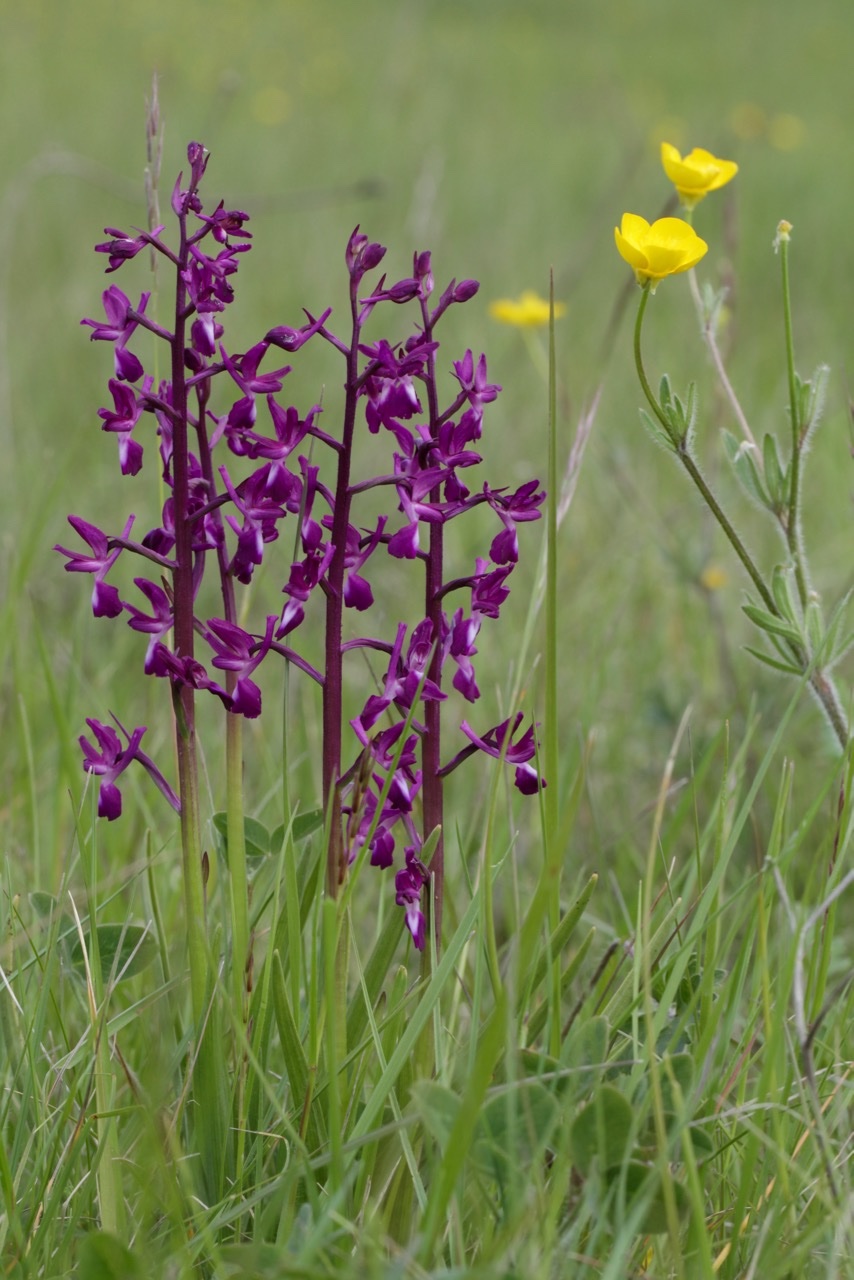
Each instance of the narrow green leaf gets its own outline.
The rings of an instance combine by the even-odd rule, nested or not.
[[[445,987],[455,973],[460,954],[469,938],[480,910],[479,898],[475,896],[470,901],[450,941],[446,944],[437,967],[412,1011],[404,1031],[380,1078],[374,1087],[350,1135],[352,1142],[367,1135],[381,1114],[388,1095],[440,998]]]
[[[821,655],[821,662],[824,667],[828,668],[838,661],[850,645],[854,636],[849,635],[846,639],[840,639],[846,619],[847,613],[852,597],[852,590],[849,590],[836,605],[829,619],[825,630],[824,645]]]
[[[469,1077],[438,1173],[431,1186],[423,1228],[422,1259],[430,1256],[436,1236],[444,1228],[449,1204],[463,1167],[475,1132],[482,1104],[498,1058],[504,1046],[507,1017],[507,996],[502,992],[488,1021],[481,1033],[473,1069]]]
[[[586,957],[597,934],[596,928],[592,926],[561,974],[558,993],[561,998],[565,995]],[[548,1000],[543,1000],[529,1017],[526,1038],[529,1044],[534,1042],[541,1032],[545,1024],[550,1011],[550,1005]]]
[[[321,1131],[316,1107],[312,1106],[309,1094],[311,1074],[290,1004],[280,955],[277,950],[273,955],[271,982],[274,1011],[282,1049],[282,1054],[294,1104],[298,1113],[307,1108],[307,1123],[305,1129],[306,1143],[309,1151],[318,1151],[322,1144]],[[296,1127],[302,1127],[299,1119]]]
[[[799,621],[799,613],[797,609],[791,587],[792,579],[791,569],[787,566],[778,564],[773,567],[771,584],[772,594],[781,615],[796,627]]]
[[[809,650],[812,655],[817,655],[823,652],[825,636],[825,631],[823,615],[820,603],[817,599],[811,598],[807,604],[804,617],[806,633],[809,643]]]
[[[771,499],[775,509],[782,509],[788,502],[786,475],[780,460],[776,438],[771,433],[766,433],[763,440],[763,460],[765,479]]]
[[[810,380],[800,386],[800,425],[803,443],[821,422],[824,412],[830,368],[827,364],[820,364],[815,370]]]
[[[770,634],[779,636],[793,644],[799,646],[803,645],[803,640],[799,631],[784,619],[778,618],[757,606],[745,603],[742,608],[747,617],[760,629]]]
[[[800,668],[779,659],[773,657],[767,653],[756,649],[750,646],[744,645],[745,650],[762,663],[774,669],[789,675],[802,676],[803,672]]]
[[[590,900],[598,882],[598,875],[595,873],[590,876],[577,900],[562,918],[556,930],[552,934],[547,948],[543,952],[538,960],[528,992],[528,996],[534,993],[544,980],[548,969],[548,955],[559,955],[569,941]]]
[[[659,422],[650,415],[644,408],[639,409],[641,420],[655,443],[670,453],[676,453],[673,441]]]
[[[753,447],[746,442],[740,441],[729,431],[723,430],[722,434],[726,453],[738,480],[747,494],[764,509],[772,511],[773,505],[761,478],[753,456]]]
[[[404,929],[404,914],[398,910],[390,913],[364,970],[364,985],[373,1008],[388,977],[394,956]],[[352,1049],[361,1043],[368,1025],[368,1016],[361,984],[350,999],[347,1012],[346,1035],[348,1046]]]

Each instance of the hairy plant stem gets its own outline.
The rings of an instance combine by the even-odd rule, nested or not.
[[[441,701],[432,698],[425,703],[425,732],[422,742],[422,784],[423,840],[427,840],[431,833],[438,829],[438,841],[430,865],[432,891],[428,930],[435,936],[437,953],[440,949],[444,890],[444,827],[443,782],[441,775]],[[425,613],[432,626],[433,649],[427,677],[441,688],[442,587],[443,578],[444,527],[441,522],[430,523],[425,585]],[[430,436],[434,439],[437,432],[439,415],[435,375],[435,352],[428,355],[426,380]],[[424,340],[427,344],[432,342],[432,321],[426,299],[421,300]],[[437,504],[442,500],[438,486],[430,492],[430,501]],[[423,954],[430,957],[429,945]]]
[[[791,455],[789,479],[789,499],[786,526],[787,545],[792,558],[801,607],[805,610],[808,600],[808,589],[800,531],[801,447],[800,415],[794,359],[793,332],[789,280],[788,256],[789,232],[778,234],[781,272],[791,434]]]
[[[676,455],[695,484],[738,556],[769,611],[776,617],[779,613],[774,598],[736,531],[731,524],[705,481],[688,448],[686,440],[675,437],[672,425],[662,410],[649,384],[642,357],[641,342],[643,320],[651,290],[648,282],[643,288],[634,331],[634,353],[636,366],[643,393],[651,409],[673,444]]]
[[[547,777],[551,784],[545,792],[545,866],[553,890],[549,898],[549,931],[553,936],[560,924],[560,885],[562,861],[559,838],[560,796],[558,781],[560,766],[557,702],[557,536],[560,493],[557,458],[557,387],[555,342],[554,275],[553,269],[550,273],[548,376],[548,486],[549,500],[546,513],[547,525],[545,683],[546,701],[545,736],[545,760]],[[551,994],[554,1009],[560,1009],[560,988],[561,976],[559,959],[549,950]],[[556,1058],[560,1051],[560,1019],[553,1017],[550,1038],[550,1051]]]
[[[189,464],[187,391],[184,363],[185,327],[189,312],[183,275],[188,259],[186,213],[180,215],[180,244],[176,274],[175,324],[171,344],[171,360],[173,423],[172,455],[175,538],[175,568],[173,574],[174,625],[175,652],[183,658],[192,658],[194,653],[194,613],[192,563],[192,523],[189,516]],[[189,682],[173,682],[172,688],[181,807],[181,827],[184,893],[193,1014],[197,1032],[201,1029],[208,987],[208,965],[205,932],[205,913],[195,723],[194,690]]]
[[[688,273],[689,286],[701,326],[701,332],[723,392],[735,417],[744,440],[752,449],[757,468],[761,475],[764,469],[762,456],[742,406],[729,378],[713,326],[713,317],[707,317],[705,308],[696,277],[696,271],[693,267]]]
[[[686,439],[678,437],[650,387],[642,357],[641,340],[643,320],[651,290],[648,282],[643,288],[634,330],[634,355],[639,381],[648,404],[672,443],[675,454],[691,478],[717,522],[725,534],[752,581],[769,613],[778,619],[782,616],[771,592],[741,540],[705,480],[690,450]],[[834,683],[828,675],[818,668],[809,673],[810,663],[809,653],[801,646],[790,642],[791,653],[809,682],[842,749],[848,745],[848,726]]]

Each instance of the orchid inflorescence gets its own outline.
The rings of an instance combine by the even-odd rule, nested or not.
[[[113,343],[112,407],[99,410],[103,429],[117,437],[122,475],[136,476],[144,466],[143,423],[150,421],[167,496],[157,524],[134,541],[132,515],[119,535],[110,535],[77,515],[68,517],[86,549],[55,548],[67,557],[66,570],[93,574],[93,615],[120,618],[148,638],[143,671],[171,682],[179,741],[193,731],[195,691],[215,695],[230,714],[254,719],[261,712],[261,694],[253,674],[272,653],[289,661],[321,686],[323,694],[323,804],[330,828],[326,888],[334,895],[361,849],[381,868],[393,865],[398,830],[404,833],[404,865],[396,875],[396,895],[417,948],[426,941],[422,892],[430,876],[420,856],[426,837],[442,825],[442,779],[477,749],[514,765],[516,786],[526,794],[543,784],[534,765],[536,738],[517,715],[479,734],[463,721],[467,743],[447,762],[440,757],[439,710],[448,663],[453,687],[471,704],[480,697],[473,664],[482,620],[498,617],[518,555],[517,525],[539,518],[544,492],[534,480],[512,491],[484,484],[472,491],[464,478],[478,463],[484,411],[502,389],[488,380],[486,359],[469,351],[453,363],[454,389],[447,403],[440,400],[435,329],[446,310],[475,296],[477,281],[452,281],[436,300],[429,252],[415,254],[411,277],[367,284],[387,251],[356,228],[346,247],[350,309],[347,338],[329,328],[330,308],[297,327],[278,326],[242,355],[226,349],[223,322],[241,256],[251,248],[247,213],[218,206],[206,214],[198,193],[209,155],[199,143],[189,144],[189,185],[179,174],[170,203],[178,225],[178,248],[168,246],[161,226],[132,235],[107,227],[108,240],[96,246],[114,273],[148,246],[175,270],[175,322],[169,330],[150,317],[145,291],[136,305],[114,284],[102,294],[106,321],[84,320],[93,339]],[[289,365],[267,370],[273,354],[294,355],[316,338],[332,346],[345,363],[343,424],[338,436],[324,431],[319,403],[304,412],[279,402]],[[343,610],[362,616],[372,608],[379,555],[423,565],[425,614],[412,624],[400,620],[391,642],[368,635],[344,636]],[[140,761],[177,810],[183,804],[139,745],[144,727],[123,734],[90,718],[95,745],[81,737],[85,770],[102,778],[97,812],[110,820],[119,816],[122,801],[115,780],[133,759]],[[239,625],[234,584],[248,585],[278,539],[287,515],[298,522],[297,555],[282,572],[284,602],[254,633]],[[481,505],[492,509],[501,527],[470,573],[450,580],[443,575],[443,534],[450,521]],[[358,754],[350,767],[342,768],[343,659],[354,648],[374,650],[388,661],[384,678],[351,722]],[[358,480],[351,474],[357,418],[362,415],[370,433],[387,439],[392,457],[382,474]],[[375,309],[414,303],[418,319],[408,338],[366,341],[362,332]],[[127,344],[142,329],[171,349],[171,377],[157,385]],[[295,636],[317,592],[325,602],[325,641],[322,661],[294,649]],[[393,493],[395,505],[367,528],[355,524],[354,506],[363,493]],[[203,579],[213,561],[220,585],[223,616],[198,617],[194,611]],[[107,578],[126,554],[145,564],[133,603]],[[327,484],[312,456],[321,445],[334,460],[334,477]],[[221,413],[211,406],[214,381],[231,392]],[[430,868],[441,877],[441,840]],[[447,607],[451,595],[467,597],[465,604]],[[421,794],[421,830],[414,815]]]

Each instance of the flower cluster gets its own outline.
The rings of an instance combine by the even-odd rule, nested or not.
[[[469,745],[447,764],[441,761],[439,733],[444,674],[469,704],[479,697],[473,662],[482,622],[498,617],[519,552],[518,525],[538,518],[545,494],[535,480],[512,491],[467,479],[479,462],[485,410],[502,389],[489,381],[485,357],[469,350],[453,364],[453,386],[443,402],[436,374],[436,325],[447,310],[475,296],[477,282],[452,280],[436,298],[430,253],[415,254],[411,276],[367,283],[387,251],[356,228],[345,249],[351,311],[344,337],[331,329],[329,308],[293,327],[279,325],[243,354],[226,346],[224,321],[241,255],[250,249],[247,214],[219,206],[206,214],[198,192],[209,156],[199,143],[188,147],[189,183],[180,174],[171,201],[179,232],[177,249],[163,240],[163,227],[133,235],[111,228],[96,251],[108,255],[108,272],[115,272],[148,246],[172,264],[176,276],[174,326],[168,330],[147,315],[148,293],[136,305],[114,284],[103,293],[104,320],[84,319],[93,339],[113,345],[112,406],[99,411],[103,429],[117,437],[121,472],[137,477],[152,451],[167,494],[157,519],[138,540],[132,539],[133,515],[118,535],[109,535],[78,515],[68,520],[86,546],[78,551],[59,546],[69,572],[92,573],[94,616],[120,618],[147,637],[144,672],[168,680],[187,725],[197,691],[215,695],[231,715],[259,716],[262,697],[253,673],[272,653],[293,663],[323,688],[323,804],[332,817],[327,884],[332,893],[361,849],[377,867],[393,865],[398,829],[404,832],[404,863],[394,887],[417,947],[424,945],[422,894],[431,874],[419,858],[425,837],[442,823],[441,780],[475,748],[516,765],[516,784],[524,794],[538,789],[533,726],[506,745],[508,722],[478,734],[463,722]],[[303,411],[280,400],[290,365],[274,366],[312,341],[325,341],[345,363],[345,405],[340,432],[325,431],[318,403]],[[398,624],[392,643],[362,633],[361,624],[345,639],[344,612],[360,620],[372,608],[382,555],[413,563],[423,575],[424,615]],[[133,730],[124,749],[114,730],[90,719],[97,746],[82,740],[85,770],[101,778],[99,813],[112,820],[122,811],[116,779],[133,759],[139,760],[173,803],[179,802],[138,744],[144,730]],[[296,523],[296,556],[282,562],[282,605],[254,632],[239,625],[234,584],[249,584],[263,561],[285,544],[279,535],[287,518]],[[493,510],[499,525],[487,552],[464,577],[444,577],[443,536],[450,521],[481,505]],[[358,646],[382,653],[389,663],[381,685],[350,720],[357,754],[350,767],[343,763],[343,661]],[[412,303],[417,318],[408,337],[366,341],[362,332],[375,309]],[[354,440],[359,421],[388,443],[389,462],[380,475],[355,478]],[[143,329],[170,347],[171,378],[156,384],[128,343]],[[296,649],[296,634],[314,600],[326,611],[323,658]],[[362,528],[354,512],[361,495],[372,490],[392,496],[390,508]],[[146,565],[131,598],[108,578],[127,554]],[[224,606],[216,617],[199,612],[203,582],[212,565]],[[214,382],[222,393],[219,413],[211,407]],[[312,457],[326,452],[329,475]],[[451,594],[463,599],[449,610]]]
[[[706,253],[709,247],[696,233],[688,220],[671,217],[661,218],[651,224],[639,215],[624,213],[620,228],[615,228],[615,242],[619,253],[634,270],[638,283],[653,292],[660,281],[668,276],[690,270]],[[663,142],[661,149],[662,164],[667,176],[676,188],[683,209],[689,218],[695,205],[709,193],[728,183],[738,173],[736,162],[722,160],[702,149],[695,149],[683,158],[675,147]]]

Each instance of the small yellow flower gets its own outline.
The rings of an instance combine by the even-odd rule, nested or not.
[[[620,229],[615,227],[615,241],[619,253],[633,267],[639,284],[650,282],[653,290],[662,278],[689,270],[706,254],[708,246],[685,220],[674,218],[662,218],[651,224],[637,214],[624,213]]]
[[[700,575],[699,580],[701,587],[709,593],[721,590],[728,585],[729,578],[725,569],[713,563],[711,563],[704,568]]]
[[[683,158],[672,144],[664,142],[661,146],[661,159],[666,175],[674,185],[685,208],[691,209],[710,192],[718,189],[730,181],[738,171],[738,165],[734,162],[720,159],[704,149],[696,148]]]
[[[516,299],[498,299],[489,304],[489,314],[500,322],[519,327],[541,327],[549,323],[549,301],[531,290],[526,290]],[[562,317],[566,311],[565,303],[555,302],[554,307],[555,319]]]

